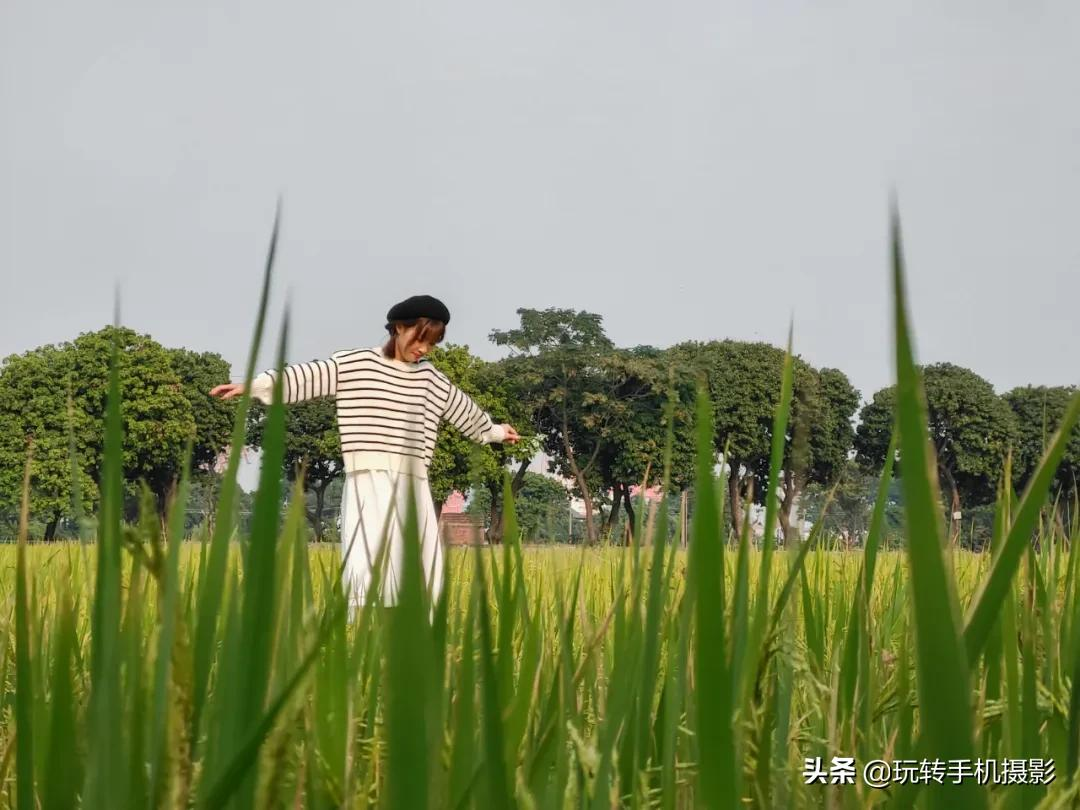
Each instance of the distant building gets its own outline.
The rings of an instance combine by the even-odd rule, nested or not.
[[[663,493],[659,484],[644,490],[644,497],[647,502],[659,501],[663,499]],[[642,491],[640,485],[632,485],[630,488],[630,495],[633,500],[640,497]]]
[[[226,446],[217,456],[213,463],[213,471],[218,474],[222,474],[226,471],[231,451],[231,446]],[[253,463],[252,454],[252,449],[246,446],[241,449],[241,462],[245,464],[249,464]]]
[[[442,515],[461,514],[465,512],[466,504],[466,499],[464,495],[457,491],[452,492],[443,505],[441,512]]]
[[[483,519],[478,515],[471,515],[466,513],[466,497],[461,493],[455,490],[447,499],[442,508],[439,521],[440,532],[443,542],[449,545],[467,545],[480,544],[485,543]]]
[[[441,514],[439,523],[441,536],[444,543],[451,545],[477,545],[486,543],[482,518],[477,515],[471,515],[464,513],[447,513],[445,511]]]

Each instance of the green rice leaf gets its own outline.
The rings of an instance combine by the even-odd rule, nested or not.
[[[731,682],[725,659],[726,644],[724,623],[723,548],[713,475],[712,406],[702,385],[698,392],[696,506],[693,518],[692,535],[687,575],[694,589],[696,637],[694,651],[694,678],[697,684],[709,684],[710,688],[697,690],[696,730],[699,755],[699,790],[702,804],[709,808],[734,807],[739,793],[739,773],[735,766],[735,744],[732,727]]]
[[[250,390],[264,329],[270,286],[280,224],[280,203],[275,217],[266,261],[254,332],[246,366],[244,381],[245,393],[239,398],[230,443],[230,453],[219,496],[213,535],[207,551],[200,559],[205,568],[200,574],[194,655],[194,685],[191,736],[197,740],[204,703],[206,699],[224,589],[230,537],[233,531],[233,516],[237,485],[236,481],[242,452],[245,444],[247,415],[250,407]]]
[[[900,450],[903,461],[902,478],[908,529],[908,553],[912,591],[911,603],[915,629],[920,719],[928,748],[934,756],[946,759],[971,759],[974,755],[971,700],[968,665],[962,643],[959,604],[944,545],[936,467],[929,442],[927,408],[919,370],[915,363],[909,332],[899,217],[894,208],[892,219],[893,267],[897,380],[897,414]],[[931,787],[934,807],[985,807],[985,794],[979,784],[966,780],[957,785]]]
[[[29,516],[30,483],[33,448],[32,442],[28,449],[23,480],[15,574],[15,645],[16,665],[15,690],[16,752],[16,794],[18,810],[35,810],[33,708],[34,684],[30,652],[29,615],[26,552]]]

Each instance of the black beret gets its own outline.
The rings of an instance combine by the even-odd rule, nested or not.
[[[423,317],[449,324],[450,314],[446,306],[439,300],[429,295],[418,295],[409,298],[394,305],[387,314],[388,327],[390,322],[397,321],[412,321]]]

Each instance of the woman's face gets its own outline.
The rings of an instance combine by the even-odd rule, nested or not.
[[[416,340],[416,334],[420,328],[419,323],[408,327],[400,325],[396,337],[396,346],[398,359],[413,363],[417,362],[431,351],[434,345],[425,341]]]

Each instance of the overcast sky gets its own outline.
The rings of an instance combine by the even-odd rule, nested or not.
[[[949,360],[973,368],[1003,390],[1022,383],[1076,384],[1080,279],[1080,4],[1074,2],[723,3],[555,2],[107,2],[4,0],[0,4],[0,275],[3,293],[0,356],[73,337],[111,322],[114,284],[121,284],[123,322],[167,345],[218,351],[242,374],[276,198],[283,196],[284,212],[271,327],[275,336],[288,289],[293,313],[288,360],[296,362],[379,341],[388,305],[419,291],[442,297],[453,313],[448,337],[491,359],[500,356],[487,333],[516,324],[516,307],[569,307],[601,313],[610,337],[623,346],[733,337],[782,343],[793,315],[797,352],[814,365],[840,367],[866,395],[893,381],[887,289],[887,212],[890,187],[897,187],[903,218],[919,361]]]

